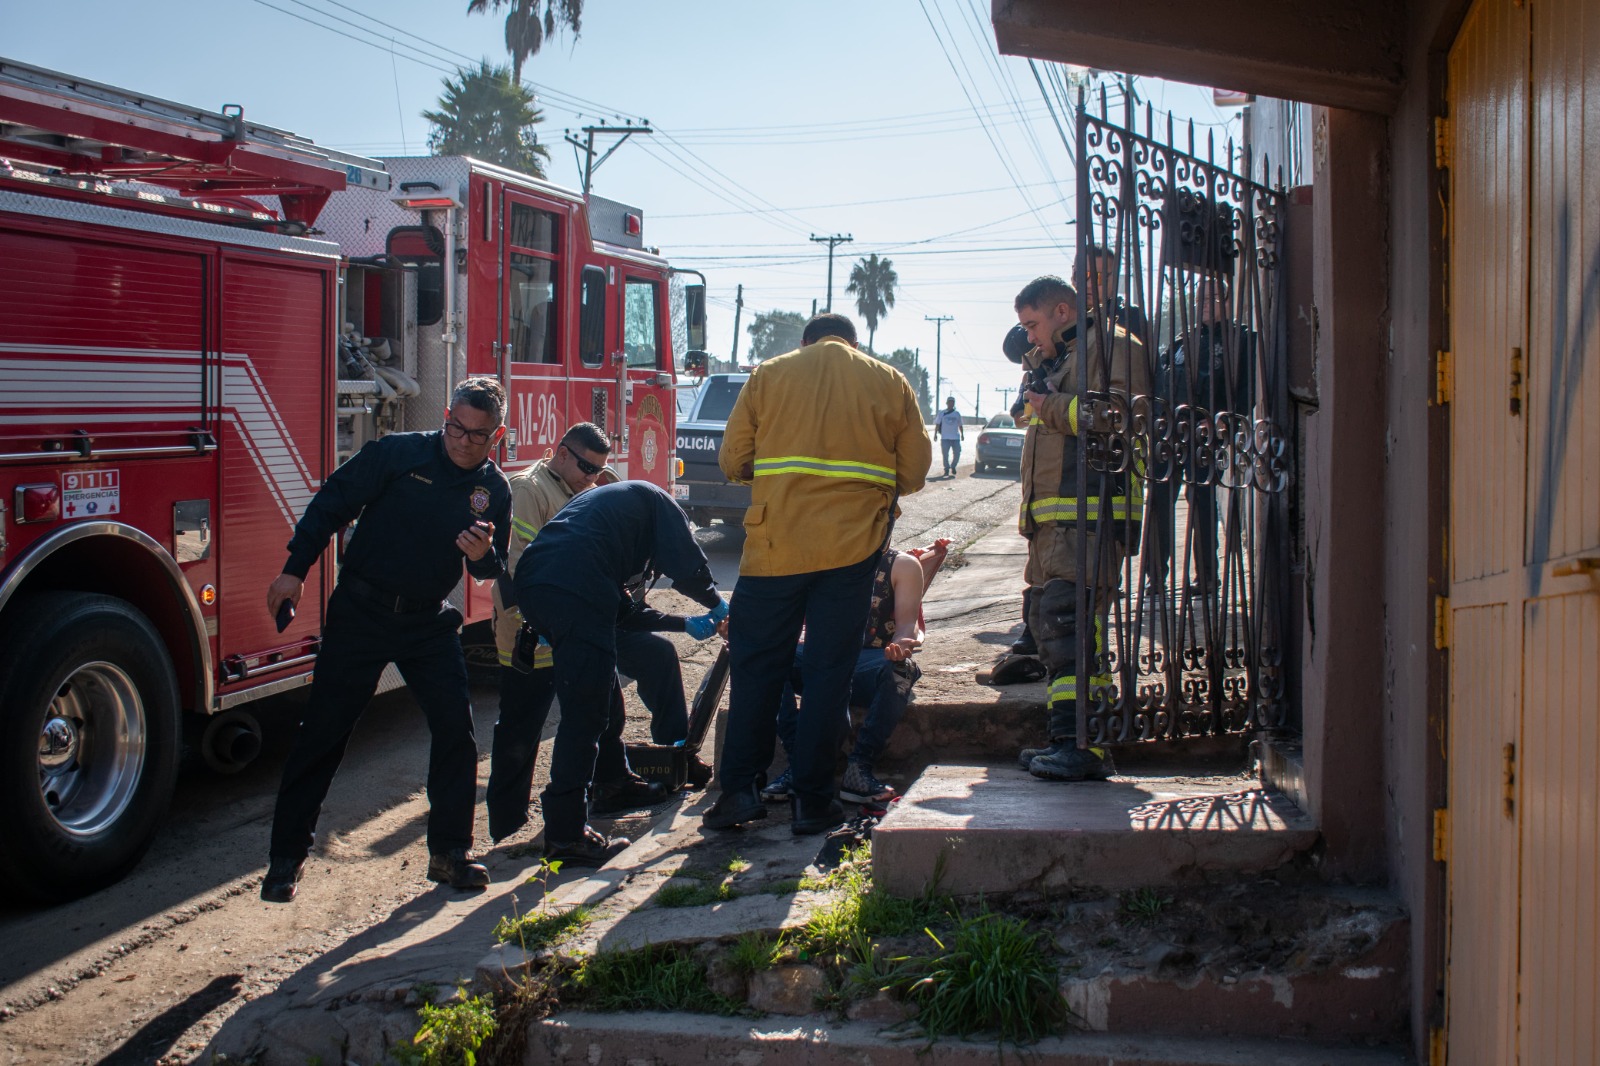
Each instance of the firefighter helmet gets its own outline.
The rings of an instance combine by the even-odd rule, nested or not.
[[[1006,335],[1002,345],[1005,356],[1014,363],[1021,364],[1025,355],[1033,346],[1028,338],[1027,330],[1019,323],[1011,328]]]

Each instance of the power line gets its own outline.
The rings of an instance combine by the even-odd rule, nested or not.
[[[954,42],[952,37],[951,45],[947,46],[928,10],[926,0],[918,0],[919,6],[956,79],[958,85],[975,114],[982,114],[967,85],[973,80],[969,69],[963,77],[964,59],[961,65],[962,69],[957,68],[956,58],[952,53]],[[985,121],[984,133],[1013,186],[1039,222],[1042,229],[1048,234],[1050,230],[1022,186],[1021,180],[991,129]]]

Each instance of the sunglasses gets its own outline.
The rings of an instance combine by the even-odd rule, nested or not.
[[[603,465],[597,465],[582,458],[568,446],[562,443],[561,448],[566,450],[582,473],[588,476],[596,476],[603,470]]]
[[[489,442],[494,430],[479,430],[469,429],[453,419],[447,419],[443,425],[444,432],[453,439],[465,439],[475,445],[482,446]]]

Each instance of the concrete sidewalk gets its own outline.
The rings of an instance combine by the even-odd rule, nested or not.
[[[419,989],[435,988],[443,997],[507,961],[492,932],[501,917],[526,912],[540,902],[544,889],[527,881],[540,870],[537,850],[525,843],[497,848],[482,856],[494,881],[483,893],[460,893],[441,886],[411,900],[383,922],[306,965],[271,994],[245,1005],[224,1025],[200,1060],[209,1063],[214,1055],[299,1066],[312,1058],[368,1064],[383,1061],[384,1049],[415,1034]],[[930,587],[924,606],[931,635],[920,657],[924,672],[916,700],[885,762],[909,766],[929,745],[944,753],[977,753],[1011,741],[995,735],[995,722],[1038,718],[1043,705],[1043,684],[998,689],[977,685],[973,676],[1012,641],[1020,625],[1021,574],[1027,545],[1008,522],[966,546],[952,545],[953,560]],[[821,838],[793,838],[787,829],[787,809],[776,807],[766,826],[735,837],[709,835],[699,828],[699,813],[710,800],[703,794],[688,794],[643,817],[633,816],[616,830],[633,836],[636,842],[602,871],[562,873],[547,885],[552,895],[596,905],[612,900],[607,928],[616,940],[618,924],[682,863],[687,848],[740,848],[747,859],[770,848],[785,877],[798,876],[812,861]],[[744,920],[753,929],[770,925],[768,909],[739,916],[764,897],[747,897],[728,913],[675,911],[687,937],[724,935]],[[685,681],[692,691],[698,680],[696,662],[685,662]]]

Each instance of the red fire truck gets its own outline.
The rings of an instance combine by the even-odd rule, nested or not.
[[[672,312],[679,307],[688,348],[703,348],[704,286],[680,286],[666,260],[643,246],[641,212],[464,157],[368,160],[319,148],[300,137],[246,120],[237,106],[212,113],[0,59],[0,886],[46,899],[80,895],[119,878],[143,855],[170,799],[185,738],[219,772],[241,768],[260,748],[250,702],[309,683],[338,546],[310,575],[298,618],[280,635],[265,611],[264,589],[281,568],[291,528],[327,473],[368,439],[392,431],[437,429],[453,382],[470,373],[499,376],[512,397],[501,464],[514,471],[547,453],[570,422],[597,421],[615,438],[614,466],[669,489],[676,471]],[[474,632],[486,629],[490,590],[465,577],[455,594]]]

